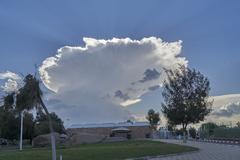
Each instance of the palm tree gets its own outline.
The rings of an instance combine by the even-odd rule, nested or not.
[[[49,127],[51,134],[52,155],[52,160],[56,160],[56,148],[54,132],[50,115],[47,108],[44,103],[42,99],[42,92],[40,86],[40,81],[34,76],[30,74],[26,76],[24,80],[25,83],[23,87],[19,89],[19,93],[17,94],[16,101],[16,106],[19,110],[23,111],[24,110],[30,110],[34,108],[39,109],[39,108],[43,108],[48,118],[49,123]]]

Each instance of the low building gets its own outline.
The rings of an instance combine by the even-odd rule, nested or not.
[[[38,136],[34,138],[33,138],[32,142],[32,146],[35,147],[42,147],[49,146],[51,143],[51,135],[50,133],[48,134],[43,134]],[[56,144],[57,144],[61,143],[61,139],[60,134],[55,132],[55,134],[54,132],[55,140]]]
[[[165,127],[160,127],[158,133],[159,138],[163,139],[167,139],[174,138],[174,133],[170,131]]]
[[[151,130],[150,126],[148,122],[123,122],[121,123],[112,123],[92,124],[77,124],[70,126],[67,130],[68,134],[71,135],[75,135],[84,133],[93,134],[102,135],[106,137],[123,137],[127,138],[136,139],[149,138],[151,135]]]

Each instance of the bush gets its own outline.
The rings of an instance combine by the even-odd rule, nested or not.
[[[131,139],[131,134],[127,134],[127,139]]]
[[[150,133],[147,133],[145,136],[145,138],[150,138],[151,137]]]
[[[110,133],[110,137],[114,137],[115,135],[115,133]]]
[[[189,133],[191,137],[195,139],[196,137],[196,129],[192,127],[189,129]]]
[[[236,128],[238,127],[234,128],[218,128],[214,129],[214,138],[240,138],[240,128]]]

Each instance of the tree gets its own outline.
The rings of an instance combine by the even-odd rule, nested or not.
[[[14,108],[14,93],[11,93],[3,97],[3,106],[0,107],[0,137],[5,138],[11,140],[17,139],[19,138],[18,135],[19,135],[18,133],[19,127],[16,115]]]
[[[33,114],[26,111],[25,111],[21,114],[22,113],[17,110],[14,112],[16,112],[18,116],[17,118],[17,122],[18,126],[20,121],[21,121],[21,116],[23,116],[23,124],[21,124],[23,129],[22,133],[22,137],[20,137],[20,142],[18,143],[22,143],[21,138],[30,140],[30,145],[34,136],[34,118]],[[21,150],[22,145],[20,148]],[[23,144],[18,144],[21,145]]]
[[[29,139],[30,141],[30,145],[34,136],[34,119],[33,114],[26,112],[24,112],[23,125],[23,139]]]
[[[186,137],[185,138],[186,130],[187,126],[192,123],[197,123],[204,120],[204,117],[210,113],[211,109],[210,107],[212,103],[208,101],[210,86],[209,80],[202,74],[198,71],[189,69],[184,66],[180,66],[179,69],[173,70],[175,71],[170,70],[166,70],[167,77],[167,81],[164,82],[162,95],[165,103],[162,103],[162,111],[165,116],[168,120],[170,122],[175,125],[181,125],[184,132],[184,142]]]
[[[3,97],[4,102],[3,100],[3,106],[1,107],[3,107],[5,111],[13,111],[14,109],[14,105],[13,107],[14,103],[14,93],[11,93]]]
[[[25,83],[23,87],[19,89],[19,93],[17,94],[17,98],[16,105],[19,110],[30,110],[34,108],[38,108],[42,107],[46,114],[49,122],[49,127],[51,134],[52,155],[52,160],[56,160],[56,148],[54,132],[51,118],[47,108],[44,103],[42,99],[42,92],[40,86],[40,81],[34,76],[30,74],[24,78],[24,81]]]
[[[237,127],[240,128],[240,121],[236,123]]]
[[[203,123],[200,127],[200,131],[202,139],[203,137],[206,138],[207,137],[208,138],[214,135],[214,131],[216,128],[220,128],[219,127],[217,124],[210,122],[206,123]]]
[[[34,131],[34,135],[36,136],[49,133],[50,131],[48,125],[49,127],[49,123],[46,113],[45,115],[42,111],[38,111],[35,122]],[[63,121],[53,112],[51,113],[50,114],[52,121],[53,128],[55,132],[61,133],[65,133],[65,129],[63,123]]]
[[[151,108],[148,112],[148,114],[146,118],[149,122],[151,126],[152,129],[156,130],[157,129],[157,125],[159,124],[160,119],[159,112],[156,112],[152,109]]]
[[[176,130],[176,125],[175,125],[168,121],[167,123],[167,127],[168,131],[171,131],[172,132]]]
[[[175,133],[178,137],[180,135],[181,136],[185,135],[183,133],[183,129],[181,128],[180,129],[176,129],[175,132]]]
[[[190,136],[195,139],[197,134],[196,129],[194,127],[190,127],[189,132]]]
[[[18,134],[19,128],[18,122],[17,120],[14,113],[9,111],[4,111],[1,107],[0,112],[0,128],[1,132],[0,135],[3,139],[4,138],[11,140],[14,140],[19,138],[19,132]]]

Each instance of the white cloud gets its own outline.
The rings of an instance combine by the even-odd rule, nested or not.
[[[240,94],[225,94],[227,95],[213,96],[212,95],[211,100],[213,100],[213,107],[214,109],[218,109],[225,105],[226,105],[230,103],[236,103],[240,101]]]
[[[119,104],[122,105],[120,106],[126,107],[133,104],[140,102],[141,102],[141,99],[132,99],[134,100],[129,99],[131,100],[127,100]]]
[[[134,120],[139,121],[147,121],[146,116],[147,115],[143,115],[139,114],[141,115],[134,114],[136,115],[132,115]]]
[[[8,93],[15,92],[18,90],[18,84],[15,80],[9,79],[4,83],[5,84],[0,87],[4,90],[3,91]]]
[[[235,102],[237,103],[230,103],[226,105],[225,105],[218,109],[213,112],[212,114],[217,116],[230,117],[236,115],[240,115],[240,102]]]
[[[169,42],[164,42],[159,38],[151,37],[138,40],[132,40],[128,38],[121,39],[115,38],[109,40],[89,38],[82,38],[86,45],[74,47],[67,46],[60,48],[55,56],[50,57],[43,61],[42,65],[39,69],[40,75],[46,87],[55,92],[51,97],[53,99],[57,99],[66,105],[63,106],[74,106],[75,114],[80,115],[77,117],[86,117],[90,123],[92,117],[87,116],[94,112],[95,116],[92,120],[101,120],[110,121],[124,119],[132,114],[120,106],[127,106],[141,101],[141,96],[150,91],[153,90],[153,86],[160,86],[166,77],[166,76],[162,68],[173,69],[177,68],[179,64],[187,65],[187,61],[184,57],[180,57],[181,48],[182,46],[180,41],[168,43]],[[71,110],[67,107],[63,107],[65,114]],[[116,109],[119,114],[113,113]]]
[[[8,71],[0,73],[0,79],[7,79],[20,80],[21,78],[19,75],[10,71]]]
[[[8,71],[0,73],[0,80],[1,80],[3,84],[0,87],[3,91],[8,93],[17,91],[17,90],[19,86],[19,82],[21,82],[22,78],[17,74],[10,71]]]
[[[240,94],[231,94],[227,95],[217,96],[212,97],[214,100],[213,106],[213,110],[212,115],[217,117],[218,118],[226,118],[226,116],[229,120],[233,120],[234,122],[235,115],[239,115],[240,117]]]
[[[227,94],[229,95],[214,96],[209,99],[214,100],[213,103],[212,109],[213,109],[211,113],[206,119],[206,121],[211,121],[217,123],[225,123],[232,122],[234,123],[240,120],[240,94]]]

